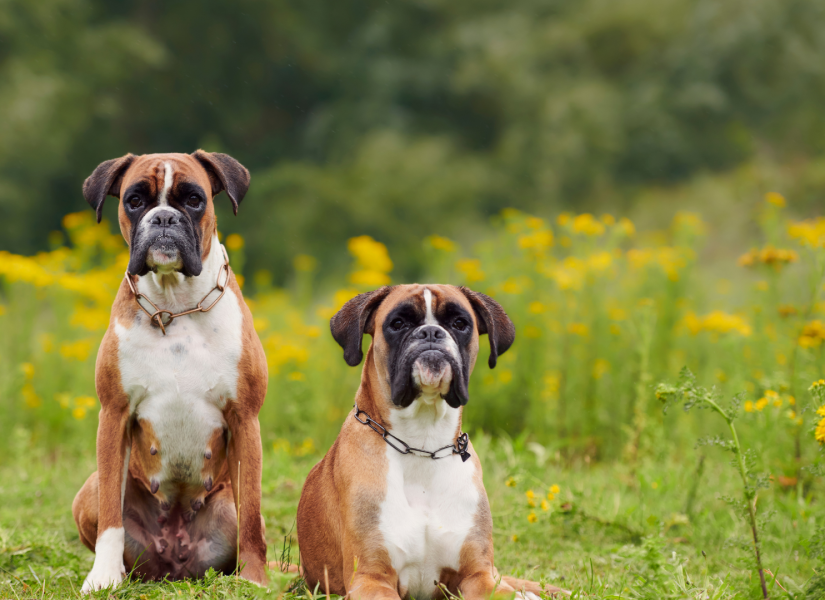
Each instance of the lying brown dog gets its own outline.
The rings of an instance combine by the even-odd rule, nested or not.
[[[468,401],[468,382],[479,350],[479,334],[489,334],[491,368],[515,340],[514,326],[500,305],[486,295],[448,285],[407,285],[382,288],[353,298],[330,320],[333,337],[343,347],[345,362],[354,367],[362,362],[362,334],[372,335],[354,409],[347,418],[334,445],[306,479],[298,508],[297,529],[303,573],[311,589],[320,582],[322,590],[359,599],[442,598],[446,591],[470,600],[497,594],[533,598],[542,592],[562,592],[557,588],[542,588],[536,583],[498,575],[493,562],[492,518],[482,479],[481,464],[461,426],[462,408]]]

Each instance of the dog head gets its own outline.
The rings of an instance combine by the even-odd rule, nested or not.
[[[216,225],[213,197],[224,190],[232,203],[235,214],[249,186],[249,173],[239,162],[227,155],[199,150],[190,155],[173,153],[136,156],[130,154],[101,163],[84,182],[83,192],[86,199],[95,210],[99,223],[105,198],[110,195],[120,199],[118,214],[120,229],[130,248],[129,274],[144,275],[151,270],[164,273],[179,271],[188,276],[198,276],[202,269],[202,262],[209,252]]]
[[[357,296],[346,303],[331,320],[332,335],[344,350],[344,358],[350,366],[359,365],[363,357],[361,346],[363,333],[369,333],[373,337],[370,354],[379,378],[389,383],[391,401],[395,406],[407,407],[421,395],[440,395],[453,409],[465,405],[469,399],[468,384],[479,349],[479,335],[488,334],[490,347],[489,366],[493,369],[497,360],[514,342],[515,327],[501,306],[492,298],[465,288],[448,285],[415,285],[389,286]]]

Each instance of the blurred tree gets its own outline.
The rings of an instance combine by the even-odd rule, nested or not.
[[[250,271],[268,267],[283,282],[293,254],[312,253],[333,269],[345,238],[365,232],[389,244],[400,278],[415,277],[421,260],[420,239],[431,232],[467,238],[486,217],[508,205],[540,213],[560,204],[592,205],[601,198],[623,199],[639,186],[680,181],[702,171],[727,169],[760,153],[779,161],[824,153],[825,116],[819,108],[825,89],[825,4],[817,0],[734,0],[722,3],[712,0],[514,0],[505,4],[488,0],[303,1],[241,0],[230,3],[207,0],[108,2],[101,0],[3,0],[0,22],[0,184],[0,247],[27,252],[39,248],[64,211],[82,206],[80,183],[99,161],[127,152],[190,151],[199,146],[231,153],[253,170],[252,190],[238,221],[222,218],[222,227],[247,235]]]

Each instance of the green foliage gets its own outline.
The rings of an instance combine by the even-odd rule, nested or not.
[[[339,249],[349,236],[366,233],[389,245],[403,279],[419,278],[425,271],[419,239],[431,231],[469,242],[490,216],[509,206],[541,214],[568,206],[591,208],[638,202],[640,190],[754,162],[782,165],[822,154],[825,122],[818,100],[825,90],[825,75],[815,65],[825,52],[824,9],[819,0],[738,0],[721,4],[714,0],[470,1],[383,2],[355,0],[301,2],[188,0],[167,4],[141,0],[127,5],[96,0],[5,1],[0,20],[0,204],[0,248],[28,254],[43,248],[65,211],[81,209],[80,183],[100,161],[129,152],[192,151],[198,146],[232,153],[253,171],[253,186],[236,222],[222,205],[222,223],[248,237],[250,270],[268,269],[283,284],[296,253],[318,256],[324,275],[340,268]],[[820,166],[802,174],[797,166],[787,180],[804,206],[812,206],[823,190]]]

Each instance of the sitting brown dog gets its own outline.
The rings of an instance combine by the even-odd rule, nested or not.
[[[322,590],[359,599],[442,598],[447,593],[477,600],[497,593],[535,599],[542,591],[552,593],[563,590],[509,577],[499,577],[493,562],[492,518],[482,479],[481,465],[466,434],[461,431],[462,407],[467,403],[469,379],[479,350],[479,334],[489,334],[491,368],[515,340],[514,326],[500,305],[486,295],[448,285],[403,285],[384,288],[352,298],[331,320],[332,337],[344,348],[344,358],[350,366],[360,365],[362,336],[366,331],[372,338],[354,407],[329,452],[311,471],[305,483],[298,508],[297,529],[303,573],[311,589],[320,583]]]
[[[84,183],[84,195],[100,217],[106,196],[120,197],[118,213],[120,228],[131,250],[128,270],[114,302],[110,324],[101,344],[96,362],[96,388],[101,404],[97,440],[97,467],[75,498],[72,509],[82,542],[97,555],[82,588],[83,593],[120,584],[127,568],[147,579],[199,577],[210,568],[229,573],[242,564],[241,576],[259,584],[266,582],[266,546],[260,509],[262,453],[258,415],[266,393],[268,377],[264,350],[252,324],[252,318],[218,237],[213,197],[224,190],[236,211],[249,186],[249,173],[240,163],[225,154],[197,151],[192,154],[128,155],[102,163]]]

